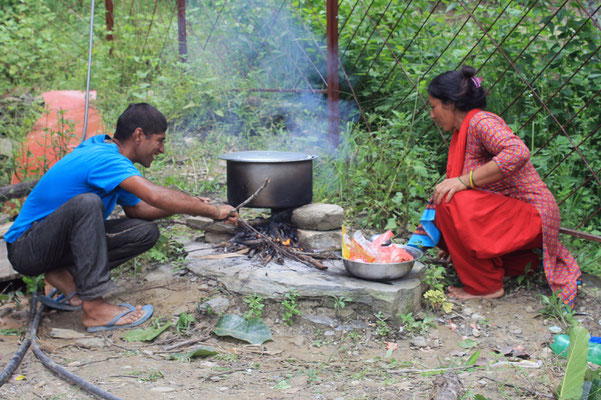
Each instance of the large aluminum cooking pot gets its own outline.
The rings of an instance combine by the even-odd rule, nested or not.
[[[237,206],[251,196],[265,182],[266,178],[270,178],[268,185],[250,202],[245,206],[259,208],[295,208],[312,202],[312,161],[317,156],[296,152],[260,151],[246,151],[218,155],[219,158],[226,160],[227,164],[227,183],[228,201],[232,206]]]

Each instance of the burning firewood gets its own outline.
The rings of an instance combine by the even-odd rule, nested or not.
[[[254,224],[254,226],[242,219],[238,220],[239,229],[230,242],[250,247],[254,250],[253,255],[259,255],[262,260],[262,264],[265,265],[273,260],[279,263],[283,263],[283,258],[290,258],[311,266],[323,270],[328,268],[320,262],[309,255],[302,254],[293,247],[298,239],[296,229],[288,224],[279,220],[282,215],[289,215],[289,209],[283,213],[277,214],[259,224]]]

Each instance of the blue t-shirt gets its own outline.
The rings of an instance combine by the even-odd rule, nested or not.
[[[134,206],[140,201],[138,197],[120,188],[119,183],[132,176],[141,176],[141,174],[130,160],[119,153],[117,144],[104,141],[111,138],[105,135],[97,135],[85,141],[54,165],[40,180],[25,201],[16,220],[4,236],[4,240],[8,243],[12,243],[36,222],[45,218],[63,204],[75,196],[85,193],[94,193],[98,195],[104,204],[104,219],[108,217],[117,203],[123,206]]]

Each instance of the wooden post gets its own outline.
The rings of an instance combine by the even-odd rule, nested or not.
[[[106,38],[109,41],[113,41],[114,37],[113,33],[112,35],[113,30],[114,20],[114,9],[113,0],[105,0],[105,11],[106,9],[105,18],[107,31],[110,33],[107,33]]]
[[[338,49],[338,0],[327,0],[327,25],[326,29],[327,37],[327,77],[328,109],[328,117],[329,139],[333,148],[337,148],[339,141],[339,106],[338,102],[339,96],[339,76],[338,72],[339,68]]]
[[[187,49],[186,26],[186,16],[185,18],[186,5],[185,0],[177,0],[178,18],[178,38],[180,61],[185,62],[187,58]]]

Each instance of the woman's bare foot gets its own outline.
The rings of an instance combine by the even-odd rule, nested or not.
[[[106,302],[102,297],[91,300],[87,300],[83,301],[83,314],[82,321],[84,326],[89,327],[95,327],[105,325],[118,315],[129,310],[127,308]],[[137,305],[135,310],[121,317],[115,324],[117,326],[130,324],[138,320],[144,316],[144,312],[141,306]]]
[[[47,283],[56,288],[67,297],[71,294],[77,290],[76,287],[73,276],[69,273],[67,269],[63,268],[58,268],[45,273],[45,279]],[[73,306],[78,306],[82,304],[82,300],[80,299],[78,295],[75,295],[69,299],[69,304]],[[45,294],[48,295],[50,291],[46,287]]]
[[[462,288],[450,286],[448,287],[449,293],[449,297],[461,300],[476,298],[490,299],[501,298],[504,294],[504,289],[502,288],[492,293],[484,295],[472,295],[468,293]]]

